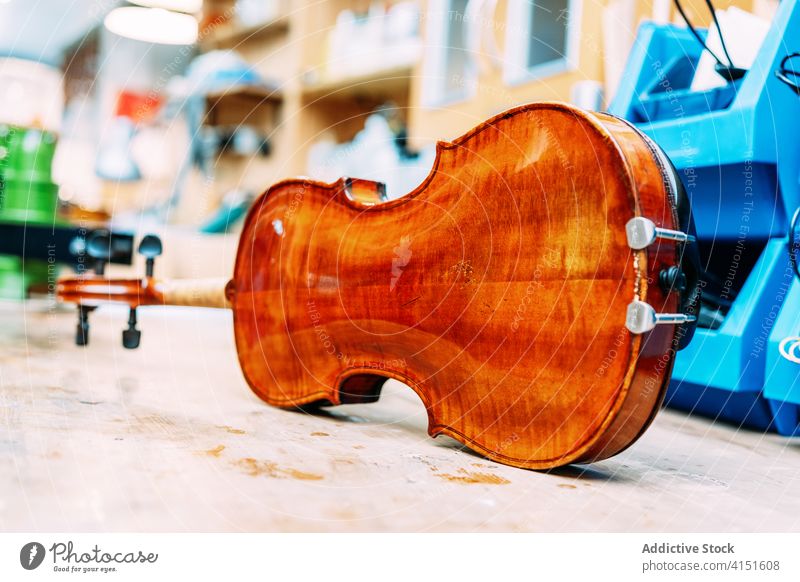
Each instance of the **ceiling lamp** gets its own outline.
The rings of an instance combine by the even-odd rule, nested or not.
[[[186,45],[192,44],[197,41],[198,29],[197,20],[189,14],[171,11],[160,8],[149,8],[133,6],[115,8],[104,19],[104,24],[107,29],[117,35],[141,41],[159,44]],[[173,4],[179,4],[178,0],[173,0]]]
[[[161,8],[167,10],[189,13],[196,13],[200,11],[202,7],[203,0],[128,0],[130,3],[152,8]]]

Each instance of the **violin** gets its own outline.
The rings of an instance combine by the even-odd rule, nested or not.
[[[228,281],[161,281],[154,278],[152,259],[161,249],[152,239],[142,245],[149,262],[145,278],[117,280],[92,275],[59,281],[59,299],[79,305],[78,343],[86,344],[89,311],[102,303],[120,302],[132,308],[125,347],[139,345],[135,308],[150,305],[196,305],[231,308],[238,359],[246,381],[255,394],[273,406],[289,408],[375,402],[389,377],[405,383],[420,397],[427,411],[430,436],[448,435],[485,457],[520,468],[544,469],[605,459],[627,448],[645,431],[662,403],[676,351],[692,337],[698,300],[696,247],[688,202],[669,160],[653,142],[624,120],[558,103],[534,103],[502,112],[451,142],[439,142],[433,169],[418,187],[401,198],[388,200],[382,183],[346,178],[331,184],[294,178],[276,183],[255,201],[243,225],[232,278]]]

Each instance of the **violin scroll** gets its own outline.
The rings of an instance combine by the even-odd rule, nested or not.
[[[93,276],[59,280],[57,287],[57,295],[62,301],[77,303],[78,319],[75,340],[77,346],[86,346],[89,342],[89,314],[103,303],[126,303],[129,307],[128,327],[122,333],[122,345],[127,349],[135,349],[140,345],[141,331],[137,329],[137,307],[141,305],[150,305],[160,303],[162,298],[153,279],[155,258],[163,253],[163,246],[159,237],[151,234],[144,236],[137,250],[146,260],[146,271],[144,279],[108,279],[104,277],[106,263],[110,260],[113,252],[111,235],[101,234],[87,240],[86,252],[94,261],[95,271]]]

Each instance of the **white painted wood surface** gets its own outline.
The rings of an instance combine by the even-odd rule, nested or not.
[[[93,314],[91,346],[81,349],[72,344],[75,322],[72,310],[50,312],[46,303],[0,304],[0,529],[59,531],[740,531],[797,531],[800,527],[800,442],[778,436],[745,431],[671,411],[662,412],[644,438],[618,457],[589,467],[573,467],[547,474],[514,469],[478,457],[447,438],[429,439],[423,406],[410,389],[390,382],[379,404],[342,407],[318,416],[269,408],[251,393],[238,370],[229,312],[178,308],[141,309],[142,348],[126,352],[119,343],[127,312],[119,308],[102,308]]]

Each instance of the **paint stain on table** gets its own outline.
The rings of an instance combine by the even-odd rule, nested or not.
[[[244,430],[236,428],[231,427],[226,425],[217,425],[217,428],[221,429],[231,434],[242,435],[247,433]]]
[[[204,451],[205,454],[214,457],[220,457],[221,454],[226,447],[223,445],[218,445],[218,446],[208,450]]]
[[[308,480],[312,481],[321,480],[325,477],[318,474],[302,471],[292,468],[281,467],[277,463],[270,461],[259,460],[252,458],[243,458],[232,463],[247,474],[254,477],[263,476],[274,478],[289,478],[299,480]]]
[[[509,484],[510,481],[495,474],[483,472],[472,472],[460,468],[456,474],[436,473],[435,476],[452,482],[468,484],[485,484],[500,485]]]

